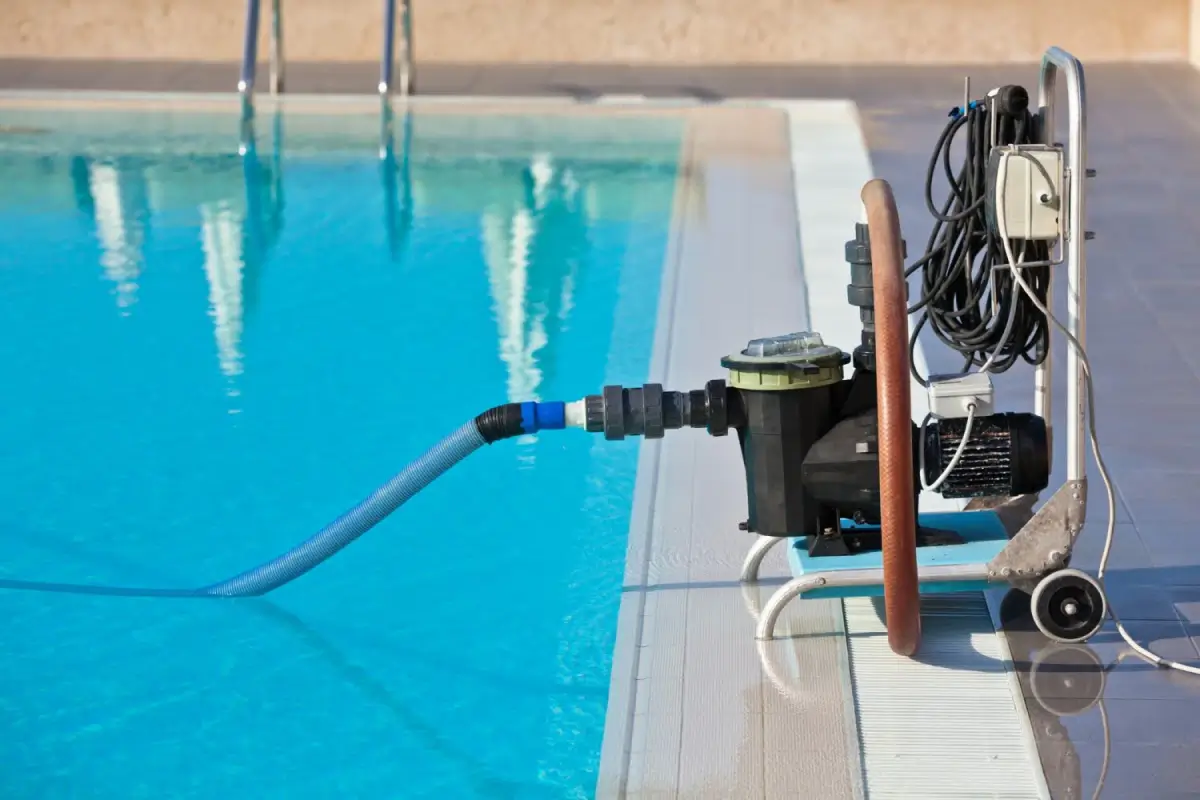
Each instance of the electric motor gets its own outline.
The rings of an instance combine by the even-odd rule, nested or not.
[[[1003,413],[973,418],[971,425],[970,437],[959,461],[938,491],[946,498],[967,498],[991,496],[1008,497],[1039,492],[1047,487],[1049,480],[1049,445],[1046,424],[1042,417],[1028,413]],[[924,474],[926,483],[931,484],[938,479],[959,448],[967,422],[967,418],[943,418],[926,424],[922,445],[924,449]]]

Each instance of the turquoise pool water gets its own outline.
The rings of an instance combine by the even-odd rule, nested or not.
[[[510,119],[502,143],[480,117],[418,120],[390,157],[380,159],[370,136],[376,116],[287,120],[242,158],[227,114],[38,112],[0,139],[0,358],[6,370],[5,413],[0,416],[0,577],[181,587],[211,582],[270,558],[315,531],[452,429],[485,408],[511,399],[575,399],[609,382],[638,383],[646,379],[675,182],[676,122]],[[7,798],[587,797],[593,792],[601,741],[638,443],[611,443],[568,430],[492,446],[458,467],[341,555],[263,601],[145,600],[0,591],[0,794]],[[615,140],[661,154],[644,160],[598,151]]]

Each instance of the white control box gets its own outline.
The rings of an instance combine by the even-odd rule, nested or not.
[[[1062,229],[1064,171],[1063,150],[1045,145],[1021,145],[994,148],[989,159],[989,182],[993,188],[993,195],[989,200],[993,228],[999,232],[998,213],[1002,210],[1008,237],[1012,239],[1035,241],[1052,241],[1058,238]]]
[[[993,414],[994,400],[994,390],[990,376],[986,373],[969,373],[964,375],[942,376],[930,376],[928,391],[929,411],[936,418],[960,418],[968,416],[968,406],[973,404],[975,417],[987,416]]]

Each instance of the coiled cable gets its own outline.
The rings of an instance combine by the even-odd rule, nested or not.
[[[915,350],[921,330],[927,326],[939,340],[964,358],[963,373],[976,365],[988,364],[988,372],[999,374],[1008,370],[1020,360],[1036,365],[1044,361],[1049,345],[1049,325],[1035,305],[1014,283],[1001,240],[989,224],[987,207],[989,157],[994,145],[1035,143],[1035,120],[1028,110],[1028,94],[1019,87],[1004,87],[987,98],[951,112],[951,118],[938,139],[927,169],[924,191],[925,203],[935,221],[923,255],[907,267],[906,277],[920,271],[920,297],[908,310],[917,316],[910,338],[910,356]],[[1049,283],[1049,243],[1029,243],[1024,275],[1034,296],[1044,301]],[[949,194],[939,207],[934,201],[934,183],[940,167],[949,185]],[[963,162],[956,171],[952,162],[955,144],[961,135],[964,139]],[[916,371],[916,358],[910,358],[914,378],[925,387],[929,380]]]

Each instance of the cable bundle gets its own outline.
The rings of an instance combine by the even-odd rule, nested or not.
[[[1019,359],[1035,365],[1046,359],[1050,329],[1044,314],[1014,282],[1000,237],[989,226],[986,213],[988,160],[992,145],[992,118],[994,109],[996,146],[1036,143],[1034,120],[1028,109],[1028,94],[1019,86],[1006,86],[991,97],[951,111],[951,119],[939,137],[926,174],[925,202],[935,221],[924,255],[906,270],[906,277],[921,269],[921,298],[908,311],[920,314],[910,339],[910,356],[915,349],[918,336],[926,323],[941,341],[964,357],[963,371],[984,364],[989,373],[1008,371]],[[1022,268],[1025,281],[1044,304],[1050,278],[1048,265]],[[1034,263],[1049,261],[1050,245],[1044,242],[1026,242],[1018,260]],[[951,189],[940,210],[934,205],[933,183],[940,164]],[[965,159],[956,173],[951,163],[953,143],[965,131]],[[918,374],[913,363],[914,378],[927,387],[927,378]]]

